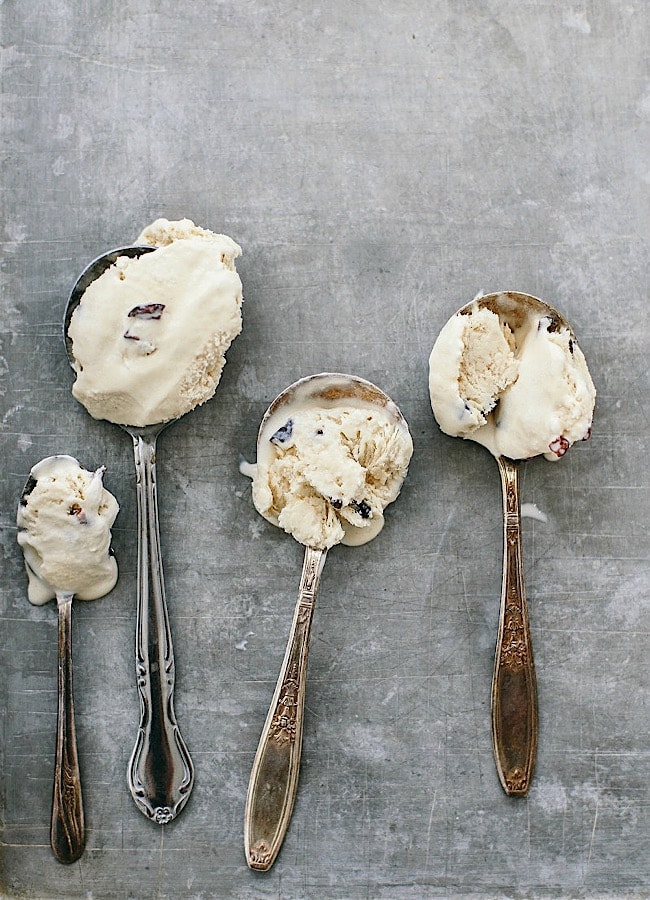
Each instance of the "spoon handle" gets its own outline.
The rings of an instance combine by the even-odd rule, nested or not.
[[[58,593],[57,597],[58,615],[58,707],[54,783],[50,835],[51,848],[56,858],[63,863],[73,863],[82,855],[85,845],[85,833],[81,783],[77,751],[72,682],[71,617],[73,593]]]
[[[528,792],[535,764],[538,734],[537,694],[535,672],[524,583],[521,538],[521,514],[519,484],[519,467],[517,463],[503,457],[498,457],[503,497],[503,528],[504,538],[502,590],[499,627],[492,687],[492,729],[494,756],[499,777],[503,788],[508,795],[523,796]]]
[[[192,788],[194,776],[193,765],[177,724],[173,703],[175,668],[171,633],[166,605],[159,532],[155,467],[156,436],[133,433],[137,487],[138,517],[138,595],[136,637],[136,670],[141,714],[137,739],[128,767],[127,780],[133,799],[142,813],[159,824],[165,824],[177,816],[186,804]]]
[[[246,801],[244,821],[245,853],[248,866],[253,869],[265,871],[271,867],[279,851],[290,822],[297,790],[301,755],[308,654],[314,604],[327,551],[306,547],[298,598],[285,654],[272,700],[262,732],[251,773]]]

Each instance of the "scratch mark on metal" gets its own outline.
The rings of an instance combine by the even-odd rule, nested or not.
[[[24,42],[43,50],[55,49],[63,56],[82,62],[86,62],[97,66],[131,72],[138,74],[144,74],[167,71],[165,66],[147,66],[133,67],[129,66],[127,60],[123,60],[114,62],[86,56],[56,45],[46,45],[32,41]]]
[[[437,794],[437,789],[434,793],[431,805],[427,833],[427,839],[425,861],[425,872],[428,872],[430,849],[431,836],[434,812],[436,806]]]
[[[585,877],[590,866],[592,858],[595,836],[598,821],[599,811],[599,800],[597,800],[595,809],[594,818],[590,839],[588,856],[585,871]]]

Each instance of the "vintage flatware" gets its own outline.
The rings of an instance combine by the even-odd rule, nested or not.
[[[175,666],[171,632],[166,601],[159,530],[156,477],[156,444],[158,436],[170,422],[141,427],[120,425],[132,438],[135,463],[138,517],[137,615],[136,630],[136,671],[140,705],[140,720],[136,742],[128,766],[127,781],[134,801],[144,815],[159,824],[166,824],[180,813],[188,801],[194,782],[193,763],[179,728],[174,709]],[[75,369],[75,361],[68,329],[72,315],[88,286],[120,257],[136,257],[154,250],[153,246],[133,246],[113,250],[92,262],[79,277],[70,294],[64,317],[64,337],[70,363]]]
[[[118,577],[117,566],[110,547],[111,529],[119,508],[116,500],[102,485],[104,467],[88,473],[73,457],[59,455],[45,458],[32,468],[21,495],[17,511],[18,541],[23,553],[29,581],[28,598],[37,607],[56,599],[58,614],[57,724],[50,840],[52,851],[60,862],[69,864],[79,859],[85,849],[86,839],[80,770],[76,736],[73,691],[72,633],[72,604],[75,596],[86,602],[100,598],[112,590]]]
[[[298,596],[286,650],[253,764],[246,800],[244,823],[245,851],[248,867],[265,872],[273,865],[288,829],[297,792],[301,756],[308,657],[313,611],[327,550],[306,546]],[[258,433],[257,450],[258,461],[268,453],[269,439],[294,411],[323,404],[374,405],[380,407],[399,425],[408,428],[396,404],[376,386],[358,377],[331,373],[324,373],[302,379],[290,386],[273,401],[263,417]]]
[[[501,480],[503,504],[503,568],[500,610],[491,695],[492,741],[497,772],[504,791],[509,795],[522,796],[529,791],[535,765],[538,741],[538,708],[535,670],[524,579],[521,538],[520,459],[513,459],[495,450],[499,428],[488,419],[486,437],[480,430],[463,432],[445,426],[443,430],[476,440],[489,448],[497,460]],[[568,347],[571,355],[575,352],[575,336],[565,318],[546,302],[527,294],[509,291],[479,296],[459,310],[452,319],[484,309],[491,311],[516,334],[538,333],[542,322],[548,335],[565,329],[568,334]],[[560,438],[542,450],[536,449],[531,455],[553,452],[558,458],[571,446],[568,440]],[[434,358],[436,350],[435,346],[431,356],[431,379],[435,376],[434,366],[442,361],[441,357]],[[519,425],[510,414],[510,428]],[[539,376],[543,383],[548,374],[542,372]],[[436,411],[432,386],[432,402]]]

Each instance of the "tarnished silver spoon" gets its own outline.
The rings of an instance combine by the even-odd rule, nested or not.
[[[73,598],[77,596],[83,601],[95,600],[106,595],[114,586],[118,577],[117,566],[110,547],[111,529],[119,508],[116,500],[102,485],[103,466],[91,474],[72,457],[59,455],[47,457],[33,466],[20,497],[17,513],[17,540],[23,552],[28,581],[28,599],[38,607],[56,598],[58,613],[58,697],[54,781],[50,833],[51,850],[60,862],[70,864],[81,857],[86,841],[81,783],[76,737],[73,695],[71,622]]]
[[[159,824],[165,824],[177,816],[188,801],[194,780],[193,764],[176,719],[174,708],[175,666],[171,632],[166,602],[159,528],[156,479],[156,440],[170,421],[142,427],[119,425],[132,437],[135,463],[138,518],[137,612],[136,633],[136,673],[140,704],[140,720],[136,742],[128,765],[127,782],[134,801],[143,814]],[[153,246],[131,246],[116,249],[99,257],[84,270],[71,291],[64,317],[64,338],[70,364],[75,370],[75,360],[68,330],[73,313],[89,285],[103,274],[120,257],[136,257],[155,250]]]
[[[273,865],[288,829],[297,792],[301,756],[308,656],[313,611],[327,550],[306,546],[297,601],[286,650],[252,768],[246,800],[244,823],[245,852],[248,867],[265,872]],[[345,405],[381,408],[393,422],[408,432],[408,427],[397,405],[375,385],[359,377],[334,373],[324,373],[299,380],[279,394],[264,414],[258,433],[257,461],[268,459],[271,437],[291,414],[310,407]],[[370,528],[367,539],[377,533]]]
[[[84,853],[86,838],[81,779],[76,734],[73,692],[72,631],[72,604],[74,593],[56,590],[58,621],[57,725],[53,790],[50,829],[50,843],[53,854],[62,863],[69,864],[78,860]],[[30,475],[21,494],[20,503],[24,504],[37,482]]]
[[[521,539],[520,460],[542,454],[551,459],[562,457],[573,441],[589,437],[595,391],[574,334],[565,318],[549,304],[529,294],[507,291],[479,296],[459,310],[448,322],[435,344],[430,359],[430,385],[432,405],[438,422],[446,433],[472,439],[486,446],[497,460],[501,480],[503,503],[503,568],[500,610],[491,695],[492,741],[497,772],[503,789],[510,796],[524,796],[530,788],[535,765],[538,741],[538,711],[536,678],[525,588]],[[582,381],[581,396],[586,412],[572,420],[572,428],[585,428],[570,439],[554,432],[552,439],[536,437],[526,444],[527,432],[540,427],[544,412],[549,411],[548,422],[553,424],[568,415],[554,399],[548,387],[556,373],[541,367],[524,409],[520,403],[506,415],[498,402],[488,413],[485,423],[479,427],[463,427],[471,408],[458,395],[459,373],[447,363],[461,347],[460,321],[478,310],[489,310],[519,338],[515,356],[521,357],[540,335],[563,333],[568,356],[575,368],[576,381]],[[520,449],[509,456],[503,452],[503,433],[516,433]],[[495,361],[484,354],[480,364],[491,368]]]

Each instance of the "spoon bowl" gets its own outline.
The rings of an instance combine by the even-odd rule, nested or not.
[[[273,865],[288,829],[297,791],[301,755],[308,656],[313,611],[327,550],[306,546],[297,600],[287,646],[274,693],[260,739],[250,777],[244,816],[245,853],[248,867],[265,872]],[[396,404],[375,385],[359,377],[337,373],[322,373],[301,379],[282,391],[270,405],[262,419],[257,439],[257,460],[267,460],[270,453],[270,439],[291,413],[298,413],[312,407],[334,408],[341,405],[358,405],[363,408],[381,408],[394,423],[408,431],[408,426]]]
[[[397,406],[386,393],[372,383],[360,377],[339,373],[321,373],[302,378],[290,385],[273,400],[262,418],[258,433],[257,446],[258,458],[265,458],[268,453],[268,438],[276,429],[279,419],[284,419],[290,409],[295,411],[313,406],[335,407],[346,403],[366,407],[380,406],[395,423],[407,428],[403,415]]]
[[[555,329],[561,326],[573,333],[568,321],[560,312],[545,301],[526,293],[511,291],[503,291],[480,295],[458,310],[458,314],[467,314],[476,306],[489,309],[510,325],[514,330],[522,327],[531,313],[550,317],[555,324]]]
[[[137,687],[140,701],[140,721],[135,746],[128,765],[127,778],[129,789],[137,806],[146,817],[161,825],[173,820],[182,810],[188,801],[194,782],[193,764],[179,728],[174,711],[175,666],[171,631],[166,601],[159,530],[156,473],[156,442],[159,434],[171,421],[143,426],[120,425],[132,438],[135,464],[138,517],[137,612],[135,647]],[[115,249],[94,260],[79,276],[70,294],[64,316],[64,335],[66,350],[72,369],[77,370],[69,328],[73,314],[88,287],[121,257],[137,257],[155,250],[153,246],[133,246]]]

